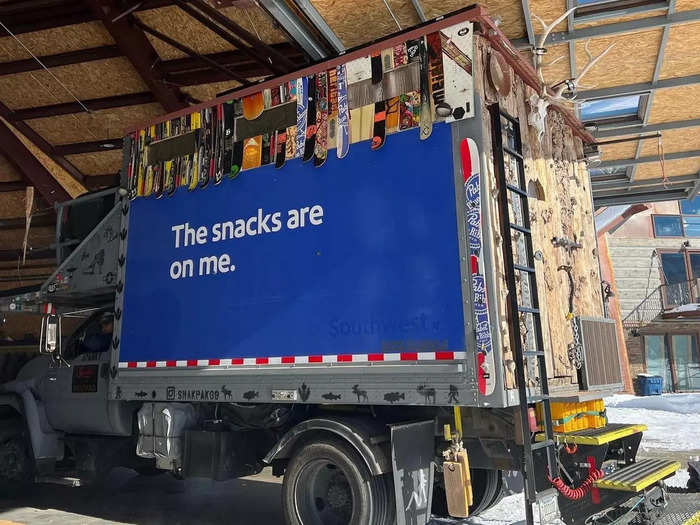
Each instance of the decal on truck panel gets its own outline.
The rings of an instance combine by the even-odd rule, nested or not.
[[[91,365],[78,365],[73,367],[72,382],[72,393],[96,393],[98,390],[98,365],[93,364]]]
[[[477,348],[476,353],[478,376],[478,387],[481,394],[486,396],[494,392],[495,383],[493,375],[494,367],[494,361],[488,309],[488,296],[484,274],[484,260],[482,247],[481,204],[480,193],[479,154],[475,142],[471,139],[463,139],[460,145],[460,149],[465,196],[466,218],[466,226],[468,238],[468,251],[470,267],[472,278],[472,298],[474,313],[475,331]]]

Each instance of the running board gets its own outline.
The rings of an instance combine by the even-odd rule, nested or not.
[[[637,493],[661,480],[675,473],[681,466],[680,462],[672,460],[658,459],[644,459],[614,472],[595,482],[595,486],[601,489],[613,490]]]
[[[629,436],[634,434],[641,433],[647,430],[647,426],[642,424],[631,425],[619,424],[609,424],[602,428],[581,430],[568,433],[555,433],[555,438],[561,441],[569,444],[586,445],[603,445]],[[543,432],[536,435],[536,441],[542,441],[544,438]]]

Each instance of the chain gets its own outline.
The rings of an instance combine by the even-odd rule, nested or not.
[[[580,337],[578,324],[574,318],[572,318],[571,323],[572,323],[573,341],[568,348],[568,357],[570,361],[577,370],[581,368],[583,364],[582,345],[580,341]]]

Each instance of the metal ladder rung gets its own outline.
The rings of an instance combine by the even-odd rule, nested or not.
[[[521,154],[514,150],[506,146],[503,146],[503,151],[504,151],[513,156],[521,160],[523,160],[523,156]]]
[[[523,351],[523,356],[526,357],[545,356],[545,352],[541,351]]]
[[[528,235],[531,235],[531,231],[530,229],[520,225],[513,223],[509,223],[510,228],[518,231]]]
[[[528,396],[527,398],[528,404],[541,402],[545,400],[549,400],[551,396],[545,395],[537,395],[535,396]]]
[[[519,312],[528,313],[539,315],[540,314],[540,310],[538,308],[534,308],[521,305],[518,305],[518,310]]]
[[[531,445],[531,450],[537,450],[555,445],[554,441],[550,439],[549,439],[535,443]]]
[[[517,270],[530,273],[536,273],[536,269],[534,267],[526,266],[518,264],[514,264],[513,267]]]
[[[528,196],[527,192],[524,190],[516,186],[510,184],[506,184],[506,188],[511,191],[520,195],[527,198]]]

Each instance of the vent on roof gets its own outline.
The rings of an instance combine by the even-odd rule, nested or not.
[[[579,329],[582,346],[583,365],[579,372],[579,384],[583,390],[607,390],[623,387],[616,327],[614,320],[602,318],[584,317],[577,317],[576,322]]]

